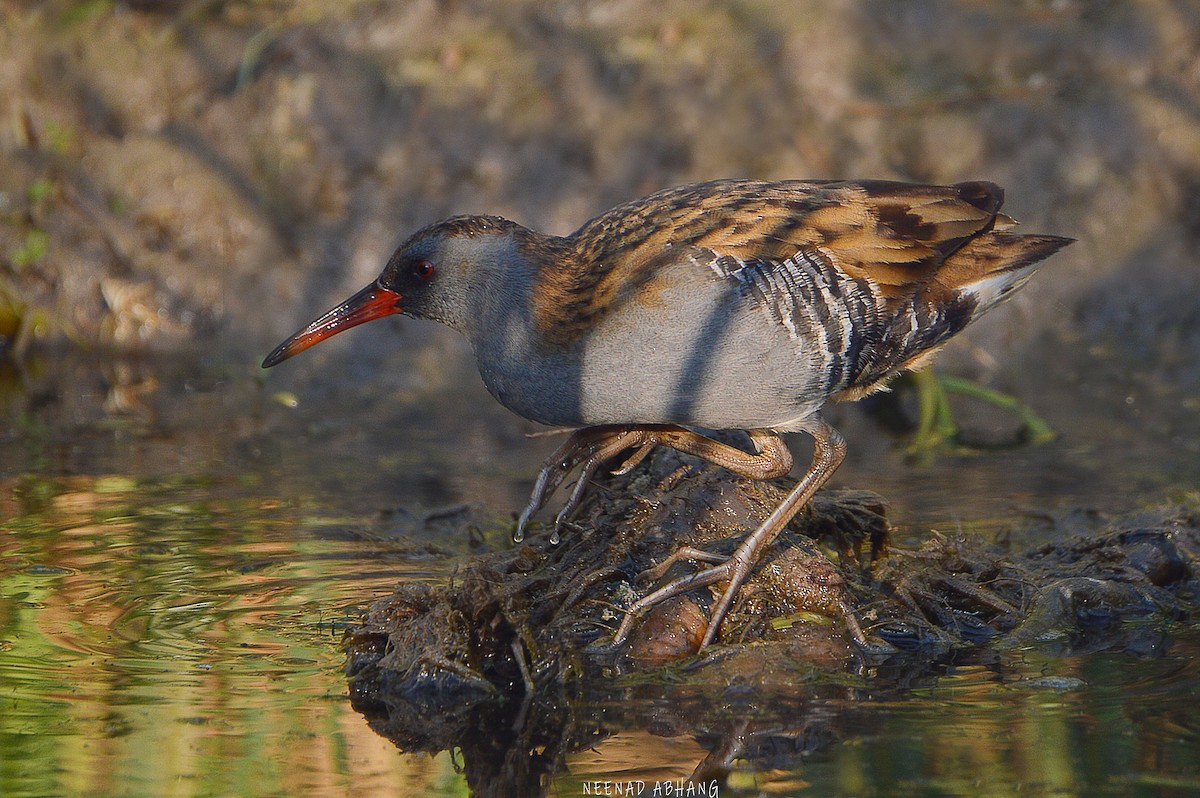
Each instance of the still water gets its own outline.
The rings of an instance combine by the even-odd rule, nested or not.
[[[7,375],[1,395],[5,416],[0,490],[0,795],[464,795],[469,791],[456,754],[403,754],[373,732],[347,701],[340,639],[367,604],[401,580],[444,580],[468,549],[459,515],[468,514],[477,536],[500,546],[548,443],[492,405],[465,367],[439,365],[437,379],[415,362],[365,383],[353,365],[335,366],[319,360],[272,384],[246,366],[172,362],[34,364]],[[1011,653],[1004,661],[948,667],[941,678],[876,697],[832,697],[802,717],[751,704],[739,739],[779,743],[780,754],[734,768],[720,795],[1200,795],[1200,632],[1176,623],[1139,653],[1103,652],[1067,657],[1036,650]],[[1023,512],[1069,513],[1077,504],[1114,510],[1131,501],[1114,483],[1163,496],[1195,482],[1195,464],[1174,426],[1139,453],[1127,428],[1111,430],[1125,448],[1124,475],[1106,482],[1092,437],[1071,433],[1044,447],[976,455],[944,455],[922,470],[907,465],[903,444],[849,411],[840,418],[853,452],[837,481],[841,487],[870,487],[891,497],[901,537],[917,540],[933,526],[948,532],[998,531]],[[631,782],[678,783],[710,752],[712,741],[626,717],[614,706],[609,735],[571,755],[550,794],[575,795]]]

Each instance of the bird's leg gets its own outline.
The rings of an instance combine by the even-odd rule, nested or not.
[[[765,548],[770,544],[796,513],[831,476],[843,460],[846,448],[844,438],[831,426],[818,416],[811,419],[806,430],[812,434],[816,444],[813,461],[807,473],[761,525],[743,541],[729,557],[719,565],[678,579],[639,599],[629,609],[611,644],[618,645],[627,637],[637,617],[646,610],[674,596],[723,581],[728,583],[713,609],[705,635],[700,645],[701,649],[713,641],[736,596]],[[696,553],[684,549],[674,555],[674,561],[681,559],[709,560],[709,556],[692,556]]]
[[[792,467],[792,457],[790,451],[777,433],[769,430],[749,430],[748,434],[755,449],[753,454],[684,428],[673,426],[647,427],[639,437],[643,448],[652,445],[665,445],[684,453],[693,455],[746,477],[757,480],[774,478],[786,475]],[[623,473],[637,463],[644,455],[640,449],[617,473]]]
[[[514,540],[520,542],[528,522],[571,471],[582,464],[581,475],[570,497],[556,518],[553,542],[557,542],[558,529],[582,499],[587,483],[604,462],[629,449],[637,449],[615,473],[626,473],[642,460],[654,446],[663,445],[697,456],[749,478],[764,479],[786,475],[792,466],[790,451],[776,433],[766,430],[750,430],[749,434],[756,451],[752,454],[675,425],[601,425],[577,430],[547,460],[540,471],[529,501],[519,517]]]

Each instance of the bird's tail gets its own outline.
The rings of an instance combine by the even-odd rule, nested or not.
[[[936,279],[947,288],[969,296],[976,302],[976,315],[1003,301],[1023,284],[1037,269],[1043,260],[1075,239],[1048,235],[1020,235],[1005,231],[993,231],[977,237],[953,254],[939,269]]]

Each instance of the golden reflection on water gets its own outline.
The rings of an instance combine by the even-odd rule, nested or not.
[[[42,495],[27,512],[13,512],[0,528],[0,795],[340,795],[352,788],[371,794],[442,793],[460,780],[447,757],[401,758],[346,703],[339,638],[345,623],[357,618],[357,601],[388,590],[399,575],[428,576],[398,556],[365,576],[360,570],[366,558],[388,549],[384,541],[331,540],[307,531],[324,525],[286,508],[265,511],[260,500],[213,499],[211,487],[200,484],[139,484],[123,479],[68,478],[48,484],[8,486],[16,497]]]

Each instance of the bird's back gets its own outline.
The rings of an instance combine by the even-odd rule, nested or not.
[[[855,330],[841,355],[855,355],[855,377],[836,380],[841,391],[873,384],[946,339],[1019,286],[1039,262],[1070,239],[1011,233],[1014,221],[999,212],[1004,191],[987,181],[935,186],[885,181],[792,181],[721,180],[675,187],[616,207],[587,223],[569,238],[575,257],[543,275],[534,316],[550,337],[564,343],[583,335],[622,306],[663,269],[685,258],[735,280],[740,275],[759,299],[781,324],[798,315],[818,316],[830,337],[845,338],[837,319]]]
[[[916,365],[975,318],[1018,288],[1042,260],[1070,239],[1012,233],[1013,221],[999,212],[1003,190],[985,181],[935,186],[888,182],[724,180],[680,186],[611,209],[555,243],[555,258],[542,258],[532,280],[530,316],[537,340],[554,352],[569,352],[571,390],[556,423],[660,422],[713,427],[788,427],[832,397],[854,399],[877,387],[898,371]],[[547,383],[561,392],[563,382],[547,367]]]

